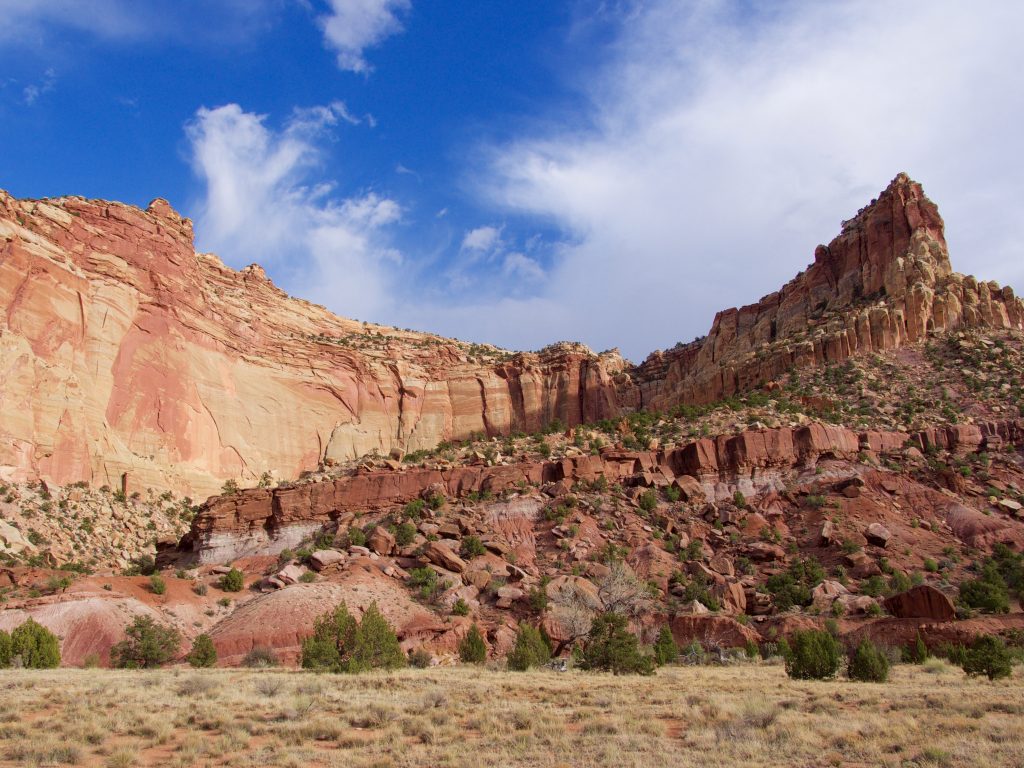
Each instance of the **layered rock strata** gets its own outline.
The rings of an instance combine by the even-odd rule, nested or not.
[[[577,482],[592,482],[602,477],[613,483],[661,487],[675,483],[689,499],[729,499],[737,489],[749,496],[771,490],[783,491],[782,471],[811,466],[822,457],[855,460],[861,452],[877,455],[912,447],[920,449],[931,447],[966,453],[1005,443],[1024,444],[1024,419],[930,429],[919,433],[857,432],[825,424],[812,424],[804,427],[746,431],[736,435],[700,440],[669,450],[632,452],[606,448],[600,454],[543,462],[524,462],[494,466],[467,466],[443,469],[413,468],[396,471],[360,471],[330,480],[273,489],[253,489],[211,499],[200,511],[178,549],[191,553],[201,563],[223,562],[242,555],[273,554],[293,546],[328,523],[351,523],[359,513],[392,508],[436,493],[455,498],[482,492],[494,493],[560,482],[566,490]],[[1000,535],[997,530],[985,543],[990,546]],[[973,525],[980,512],[970,517]]]
[[[60,485],[83,480],[127,490],[170,489],[201,497],[218,490],[229,477],[247,485],[266,472],[286,480],[325,461],[344,460],[373,452],[414,451],[479,432],[494,434],[535,430],[556,418],[570,425],[617,415],[621,409],[614,381],[625,365],[616,352],[596,356],[581,345],[559,344],[538,354],[518,353],[339,318],[322,307],[286,296],[255,264],[236,273],[211,255],[194,252],[192,224],[159,199],[144,210],[121,204],[75,198],[21,201],[0,193],[0,481],[46,480]]]
[[[944,224],[935,204],[926,197],[920,185],[901,173],[876,200],[842,225],[842,233],[827,246],[818,245],[813,263],[781,289],[750,305],[718,313],[707,336],[692,343],[652,354],[635,372],[642,407],[663,410],[679,403],[710,403],[772,381],[791,369],[840,362],[855,354],[888,350],[922,340],[930,333],[972,327],[1024,329],[1024,304],[1011,289],[953,272],[944,236]]]

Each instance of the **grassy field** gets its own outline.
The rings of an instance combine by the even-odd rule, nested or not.
[[[168,670],[141,672],[98,670],[0,671],[0,765],[167,766],[681,766],[1024,766],[1024,676],[1018,667],[1012,679],[995,683],[966,678],[960,670],[932,660],[927,667],[899,666],[888,684],[790,682],[781,666],[761,664],[726,667],[667,668],[650,678],[555,672],[509,673],[467,667],[338,676],[279,670]]]

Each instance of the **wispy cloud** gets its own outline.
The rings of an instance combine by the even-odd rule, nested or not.
[[[1024,149],[1019,128],[1024,120],[1024,90],[1016,83],[1024,61],[1016,32],[1024,26],[1024,4],[963,4],[955,0],[891,5],[862,0],[830,4],[796,0],[761,9],[755,19],[750,4],[725,0],[690,3],[664,1],[623,5],[622,29],[603,68],[587,75],[589,110],[576,124],[544,124],[533,133],[494,148],[479,175],[477,190],[503,210],[557,224],[565,241],[550,253],[553,264],[545,284],[530,300],[511,300],[486,311],[499,325],[515,329],[517,343],[534,347],[555,332],[600,346],[622,345],[632,357],[706,331],[715,310],[757,300],[811,261],[815,244],[836,235],[840,221],[868,202],[901,169],[923,182],[946,216],[955,267],[1006,282],[1024,283],[1023,223],[1015,211],[1024,195]]]
[[[22,94],[24,103],[29,106],[34,106],[41,96],[54,90],[56,83],[56,74],[54,68],[48,68],[43,74],[42,78],[38,82],[29,84],[23,88]]]
[[[493,226],[482,226],[466,232],[463,238],[460,250],[480,253],[492,251],[500,242],[501,234],[501,229]]]
[[[338,65],[341,69],[364,74],[373,70],[364,55],[366,50],[377,45],[388,37],[402,31],[401,16],[411,8],[411,0],[328,0],[331,11],[320,19],[326,43],[336,52]]]
[[[344,105],[339,102],[325,107],[297,110],[278,131],[268,126],[268,117],[244,111],[237,103],[199,111],[187,127],[194,171],[205,183],[205,195],[200,205],[199,228],[202,246],[217,252],[236,268],[256,260],[286,276],[285,283],[307,298],[323,303],[348,316],[364,318],[380,315],[382,308],[391,306],[393,269],[402,256],[389,245],[387,230],[402,217],[398,202],[372,191],[340,197],[330,183],[316,180],[321,158],[320,143],[339,122],[349,123]]]

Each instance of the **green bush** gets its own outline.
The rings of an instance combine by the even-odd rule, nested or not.
[[[641,509],[647,512],[651,512],[657,507],[658,499],[657,493],[652,489],[643,492],[639,497],[638,502]]]
[[[429,652],[422,648],[418,648],[409,652],[408,657],[408,662],[409,666],[420,669],[430,668],[432,656]]]
[[[679,655],[679,648],[668,625],[663,625],[660,630],[658,637],[653,647],[654,653],[654,657],[658,665],[664,665],[676,662]]]
[[[538,667],[544,665],[550,658],[550,647],[545,641],[539,629],[523,623],[519,629],[514,647],[507,660],[509,670],[524,671],[532,667]]]
[[[417,519],[421,517],[427,503],[421,499],[417,499],[407,503],[403,510],[403,516],[412,519]]]
[[[158,667],[172,659],[180,647],[181,637],[176,629],[158,624],[151,616],[138,616],[125,629],[126,639],[114,645],[111,651],[111,662],[114,667],[137,669]]]
[[[343,601],[334,611],[323,614],[314,622],[314,634],[303,641],[301,663],[304,668],[354,673],[376,668],[394,669],[405,665],[406,659],[400,648],[395,632],[380,613],[376,603],[370,603],[360,623],[351,615]]]
[[[61,660],[59,639],[50,631],[30,618],[12,631],[11,636],[11,658],[20,657],[21,665],[25,668],[42,669],[58,667]]]
[[[462,540],[460,551],[463,558],[470,559],[481,556],[486,552],[486,548],[478,537],[471,535]]]
[[[349,546],[365,546],[367,541],[366,533],[360,528],[354,526],[350,528],[346,534]]]
[[[994,563],[990,562],[983,567],[981,574],[978,578],[964,581],[960,586],[960,602],[968,607],[990,613],[1009,613],[1009,596],[1007,586],[1000,571]]]
[[[973,676],[985,675],[991,680],[1001,679],[1010,676],[1012,669],[1012,653],[1000,638],[990,635],[983,635],[976,639],[964,654],[961,666],[968,675]]]
[[[12,657],[12,642],[10,634],[3,630],[0,630],[0,668],[5,668],[10,666]]]
[[[241,592],[244,586],[244,574],[233,566],[228,573],[223,575],[220,581],[220,587],[223,591],[232,592]]]
[[[405,547],[409,545],[414,541],[416,534],[416,529],[414,525],[408,522],[404,522],[397,526],[395,530],[395,534],[396,544],[400,547]]]
[[[466,616],[469,614],[470,610],[469,606],[463,598],[458,598],[452,606],[452,614],[458,616]]]
[[[242,665],[248,668],[268,668],[277,666],[278,662],[277,656],[271,648],[264,646],[255,646],[243,658]]]
[[[201,668],[212,667],[216,665],[217,659],[217,652],[212,640],[208,634],[203,633],[197,636],[186,659],[192,667]]]
[[[767,580],[766,588],[773,595],[775,606],[781,611],[785,611],[794,606],[802,606],[810,604],[812,596],[812,589],[824,579],[824,571],[819,563],[813,558],[795,560],[786,571],[772,576]]]
[[[610,671],[616,674],[653,674],[655,663],[652,657],[643,655],[640,651],[637,638],[628,630],[626,617],[616,613],[608,612],[601,614],[594,619],[591,629],[583,646],[577,654],[577,662],[581,669]]]
[[[914,644],[909,650],[908,656],[910,661],[915,664],[923,664],[929,657],[929,652],[927,646],[918,631]]]
[[[157,595],[163,595],[166,593],[167,587],[165,580],[158,574],[154,574],[150,576],[150,587],[152,592]]]
[[[484,663],[486,659],[487,649],[482,633],[476,623],[473,623],[468,633],[458,645],[458,650],[461,662],[470,663],[480,664]]]
[[[888,679],[889,667],[889,661],[885,654],[880,650],[868,639],[864,639],[849,658],[848,667],[848,675],[850,679],[865,682],[884,682]]]
[[[788,675],[795,679],[828,679],[834,677],[838,671],[841,663],[841,653],[838,641],[828,632],[816,630],[794,632],[790,640],[790,650],[785,660],[785,668]]]

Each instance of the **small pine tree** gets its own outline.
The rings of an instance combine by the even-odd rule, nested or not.
[[[151,616],[137,616],[125,630],[127,638],[113,646],[111,650],[111,662],[114,667],[136,669],[159,667],[172,659],[180,647],[181,637],[177,630],[172,627],[159,625]]]
[[[203,633],[196,637],[189,653],[186,658],[191,666],[197,668],[202,668],[215,667],[217,660],[217,652],[212,640],[208,634]]]
[[[641,654],[637,638],[628,630],[626,617],[612,612],[606,612],[596,617],[583,647],[576,656],[581,669],[610,671],[616,674],[654,674],[654,658]]]
[[[220,584],[221,589],[228,592],[241,592],[244,586],[244,574],[236,568],[232,567],[228,573],[223,575]]]
[[[785,668],[788,675],[795,679],[826,679],[834,677],[838,671],[841,663],[840,646],[834,637],[826,631],[809,630],[794,632],[790,642],[790,651],[785,660]]]
[[[476,623],[473,623],[468,633],[458,645],[458,650],[461,661],[465,663],[481,664],[485,662],[487,653],[487,648],[482,634]]]
[[[885,654],[880,650],[869,639],[864,639],[849,658],[848,669],[848,675],[850,679],[865,682],[884,682],[888,679],[889,667],[889,661]]]
[[[0,630],[0,668],[5,668],[10,666],[12,657],[12,642],[10,634],[3,630]]]
[[[664,665],[672,663],[678,659],[679,653],[679,648],[674,638],[668,625],[666,624],[661,627],[659,634],[653,648],[656,662],[660,665]]]
[[[356,632],[353,649],[348,671],[357,672],[375,668],[394,669],[405,667],[406,657],[402,651],[394,630],[379,611],[375,601],[366,610]]]
[[[515,671],[524,671],[535,666],[542,666],[550,659],[550,649],[538,629],[526,624],[522,624],[519,629],[514,647],[507,660],[508,668]]]
[[[335,671],[347,671],[355,643],[355,638],[358,627],[357,621],[349,612],[346,605],[343,601],[335,609],[322,615],[315,620],[313,635],[303,640],[301,662],[302,668]]]
[[[912,657],[915,664],[923,664],[929,657],[929,651],[919,631],[916,636]]]
[[[977,638],[971,646],[965,651],[961,665],[965,672],[971,676],[985,675],[992,681],[1010,676],[1012,669],[1012,653],[1001,639],[992,635],[984,635]]]
[[[55,668],[59,666],[61,660],[59,639],[50,631],[30,618],[11,632],[11,658],[20,657],[21,665],[26,668],[40,669]]]

